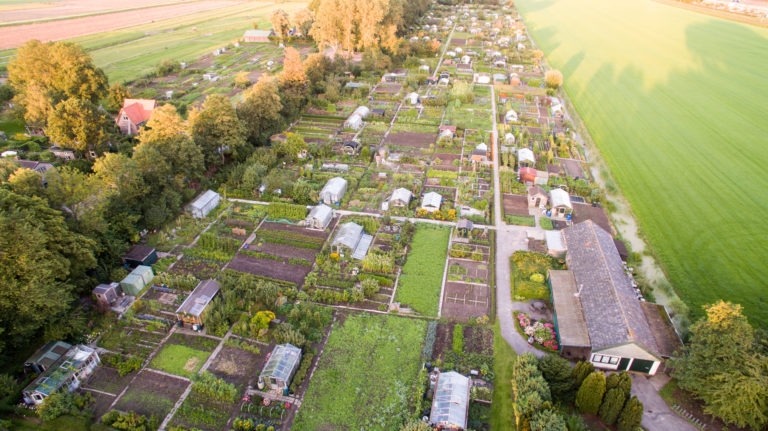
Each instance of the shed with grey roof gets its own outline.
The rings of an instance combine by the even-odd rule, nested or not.
[[[440,373],[437,379],[430,415],[430,424],[438,429],[447,430],[462,430],[466,429],[467,425],[471,383],[470,379],[454,371]]]
[[[637,296],[625,272],[623,263],[609,234],[590,220],[563,229],[563,237],[567,250],[566,263],[573,276],[590,343],[590,359],[595,367],[612,370],[627,370],[654,375],[662,360],[657,342]],[[574,288],[563,283],[554,283],[550,286],[554,290],[564,289],[566,293]],[[575,303],[564,305],[553,292],[553,300],[556,316],[560,305],[574,307]]]
[[[178,320],[185,323],[203,325],[203,313],[207,307],[220,290],[220,286],[214,279],[208,279],[199,283],[193,291],[179,307],[176,312]]]

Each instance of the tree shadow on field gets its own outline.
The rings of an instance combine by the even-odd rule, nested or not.
[[[582,84],[569,85],[566,77],[566,87],[581,104],[578,109],[607,160],[618,183],[639,219],[639,228],[648,239],[668,276],[696,319],[703,314],[701,306],[722,298],[743,305],[745,313],[755,325],[768,329],[768,285],[760,268],[768,258],[768,238],[765,234],[765,222],[768,218],[768,120],[768,81],[765,76],[768,65],[768,34],[737,23],[713,19],[685,27],[685,46],[693,58],[689,65],[669,69],[661,80],[648,85],[643,80],[654,76],[652,65],[629,66],[619,69],[613,63],[605,62]],[[584,53],[575,53],[563,66],[564,76],[569,76],[584,60]]]
[[[525,13],[542,11],[547,9],[555,4],[555,0],[525,0],[518,3],[516,1],[516,6],[520,11]]]

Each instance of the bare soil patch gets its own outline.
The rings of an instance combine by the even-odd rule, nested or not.
[[[451,319],[462,321],[467,321],[471,318],[476,318],[481,317],[490,313],[490,289],[486,286],[454,282],[446,282],[445,289],[445,295],[442,306],[442,316]]]
[[[425,148],[436,141],[438,135],[434,134],[413,132],[401,132],[397,133],[391,133],[385,140],[385,144],[389,144],[401,146],[416,147]]]
[[[433,350],[433,360],[443,356],[444,354],[452,349],[453,323],[438,323],[436,330],[435,342]]]
[[[108,395],[96,392],[90,391],[80,390],[84,394],[90,394],[92,402],[89,406],[90,409],[93,410],[95,417],[99,418],[107,412],[108,412],[111,405],[115,398],[115,396]]]
[[[124,389],[128,385],[135,374],[131,373],[120,378],[118,371],[111,367],[103,366],[99,366],[93,373],[87,381],[84,387],[114,394],[116,395]]]
[[[287,259],[296,258],[304,259],[309,261],[313,261],[318,251],[301,247],[297,247],[285,244],[279,244],[262,241],[261,246],[256,242],[249,245],[247,249],[255,251],[269,254]]]
[[[475,326],[464,327],[464,348],[465,352],[477,353],[487,355],[493,355],[493,330],[485,327]]]
[[[238,348],[227,346],[223,347],[209,368],[210,372],[229,383],[239,386],[245,386],[257,377],[266,362],[266,356],[272,349],[265,346],[259,345],[261,352],[260,356],[255,354]]]
[[[189,383],[185,380],[156,373],[146,370],[142,370],[115,407],[116,409],[126,411],[133,411],[148,416],[153,414],[159,417],[165,417],[186,388]]]
[[[303,282],[305,277],[311,270],[310,266],[288,264],[277,260],[257,258],[241,254],[237,254],[233,260],[226,267],[238,271],[291,282],[300,286]]]
[[[17,47],[29,40],[36,39],[43,41],[52,41],[65,39],[123,28],[160,20],[182,16],[204,11],[221,8],[238,4],[238,2],[230,1],[201,1],[197,2],[164,6],[147,9],[118,12],[103,15],[69,19],[50,22],[3,27],[0,28],[0,49],[8,49]],[[115,0],[108,2],[115,5]],[[9,22],[5,17],[3,21]]]
[[[300,233],[301,235],[318,238],[327,238],[329,233],[325,231],[322,231],[309,229],[299,226],[283,223],[264,222],[261,226],[259,230],[264,230],[287,231],[291,232]]]
[[[523,195],[505,194],[504,193],[502,201],[503,201],[504,213],[506,215],[529,216],[527,197]]]

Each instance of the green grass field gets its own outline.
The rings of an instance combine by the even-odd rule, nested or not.
[[[539,47],[543,48],[549,62],[564,73],[565,87],[640,222],[640,227],[682,299],[686,301],[696,316],[702,315],[701,305],[723,298],[743,305],[752,322],[768,328],[768,288],[763,275],[763,261],[768,255],[768,239],[761,221],[768,216],[768,153],[765,148],[768,138],[766,71],[768,64],[768,30],[723,20],[648,1],[626,0],[520,0],[515,2]]]
[[[422,315],[431,316],[437,316],[439,305],[443,274],[446,260],[447,248],[450,236],[450,229],[431,225],[418,226],[414,234],[406,262],[399,280],[395,300],[406,305]]]
[[[150,367],[180,376],[189,377],[196,373],[210,356],[210,352],[194,349],[183,345],[175,344],[167,344],[162,349],[151,361]]]
[[[387,430],[398,429],[408,415],[408,400],[420,366],[420,355],[423,345],[427,325],[425,321],[400,317],[365,314],[347,316],[343,324],[337,322],[328,340],[292,427],[296,431],[325,429],[344,430]]]
[[[265,2],[246,2],[239,5],[206,11],[132,27],[70,39],[70,41],[80,44],[90,52],[97,66],[103,68],[111,82],[132,80],[152,71],[164,58],[184,62],[191,62],[208,53],[240,38],[245,30],[252,29],[255,22],[262,29],[271,28],[269,18],[273,10],[280,8],[292,15],[295,11],[306,6],[306,2],[269,3]],[[12,50],[0,51],[0,62],[6,61],[5,56],[12,54]]]

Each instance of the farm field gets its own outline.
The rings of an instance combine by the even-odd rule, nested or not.
[[[100,29],[98,33],[91,32],[70,35],[68,40],[80,44],[93,56],[95,64],[104,70],[111,82],[133,80],[153,70],[162,59],[170,59],[182,62],[191,62],[212,50],[223,46],[239,38],[245,30],[252,28],[255,22],[261,29],[269,26],[269,17],[273,10],[281,8],[291,14],[307,4],[303,2],[289,2],[280,4],[261,2],[247,2],[163,20],[164,16],[153,18],[154,22],[139,21],[130,27],[115,29],[115,25]],[[0,66],[7,61],[13,50],[7,49],[0,51]],[[0,28],[0,42],[4,40],[3,32],[14,27]],[[106,20],[104,16],[83,19]],[[61,22],[46,24],[47,25],[62,26]],[[1,42],[0,47],[9,48]],[[155,11],[162,8],[155,8],[148,11]]]
[[[414,235],[410,250],[400,278],[395,300],[413,309],[417,312],[429,316],[437,316],[439,301],[448,243],[451,231],[446,228],[430,226],[418,226]]]
[[[44,41],[59,40],[146,23],[172,16],[181,16],[208,10],[216,9],[237,4],[232,2],[218,2],[211,1],[170,5],[151,8],[116,12],[106,14],[46,22],[0,27],[0,48],[5,49],[18,47],[27,41],[33,39],[38,39]]]
[[[396,429],[404,420],[408,410],[408,398],[419,369],[419,360],[427,324],[423,321],[399,317],[359,314],[348,316],[343,323],[338,321],[330,336],[292,428],[297,431],[323,429],[346,430],[358,429],[381,430]]]
[[[652,2],[587,0],[583,2],[522,0],[516,3],[535,39],[553,66],[563,71],[565,87],[611,170],[669,278],[696,318],[702,314],[701,306],[721,298],[742,304],[748,317],[759,326],[768,327],[768,317],[763,311],[768,303],[768,292],[761,271],[768,244],[761,223],[768,213],[765,197],[768,178],[764,167],[768,161],[764,146],[768,130],[764,115],[768,92],[754,90],[764,86],[764,73],[768,60],[768,30],[731,22]]]
[[[60,19],[68,17],[122,10],[173,4],[178,3],[192,3],[196,0],[138,0],[130,3],[126,3],[118,0],[56,0],[52,1],[42,0],[2,0],[0,4],[0,11],[4,12],[0,18],[0,23],[6,23],[25,22],[37,20],[43,20]]]

